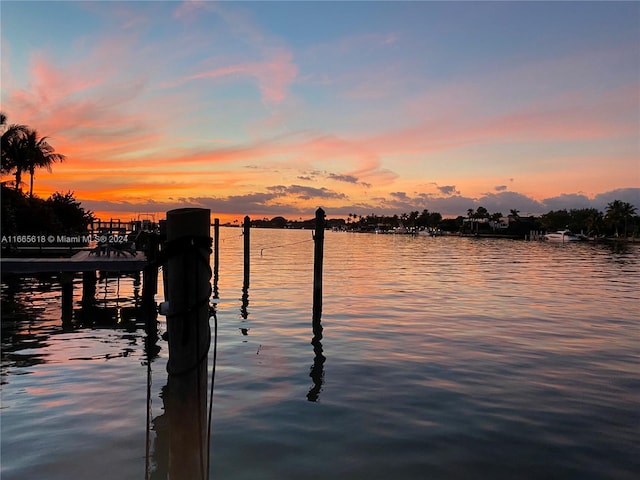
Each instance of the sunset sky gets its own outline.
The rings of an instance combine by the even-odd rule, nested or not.
[[[23,123],[50,137],[50,144],[68,160],[36,175],[34,193],[45,198],[55,191],[73,191],[82,204],[104,218],[130,219],[138,213],[159,212],[186,206],[203,206],[223,221],[252,217],[310,218],[319,205],[332,217],[375,214],[398,214],[426,208],[452,217],[484,205],[490,212],[540,214],[553,209],[595,207],[602,209],[615,198],[640,206],[640,2],[215,2],[1,1],[1,108],[10,123]]]

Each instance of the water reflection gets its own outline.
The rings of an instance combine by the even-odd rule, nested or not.
[[[203,361],[195,368],[181,375],[168,375],[167,383],[162,389],[161,395],[164,407],[164,414],[158,416],[153,419],[153,428],[156,432],[152,457],[155,468],[151,472],[149,465],[149,445],[147,444],[147,478],[152,479],[191,480],[208,479],[208,467],[207,394],[207,362]]]
[[[312,324],[313,337],[310,343],[313,345],[314,357],[314,361],[309,374],[313,382],[313,386],[309,391],[307,395],[308,401],[314,402],[318,401],[319,395],[321,391],[324,380],[324,365],[326,358],[323,354],[322,337],[323,328],[321,324],[321,314],[319,309],[314,309]]]
[[[160,348],[150,342],[147,351],[147,416],[145,480],[204,480],[209,478],[212,402],[207,415],[207,406],[208,366],[206,358],[195,367],[179,374],[167,374],[167,384],[162,387],[160,395],[163,401],[164,413],[152,419],[151,404],[152,364]],[[210,313],[216,322],[216,332],[214,337],[217,341],[217,323],[215,305],[210,308]],[[215,376],[216,343],[214,346],[214,358],[213,371]],[[151,443],[151,432],[152,428],[155,433],[152,448]],[[212,377],[211,392],[212,396],[214,377]]]
[[[2,379],[0,383],[5,385],[10,370],[30,367],[46,363],[49,355],[45,350],[50,344],[49,340],[51,335],[60,331],[59,320],[53,323],[42,317],[46,314],[46,300],[33,298],[32,284],[46,298],[50,298],[56,295],[53,286],[53,277],[49,275],[41,275],[26,283],[20,276],[10,275],[4,275],[2,279],[2,293],[1,310],[2,314],[1,329],[2,346],[1,351],[2,362],[1,373]]]
[[[248,310],[249,300],[248,287],[245,285],[242,290],[242,296],[241,298],[242,302],[240,310],[241,314],[241,318],[246,321],[249,315]]]
[[[54,275],[40,275],[33,278],[22,278],[18,276],[2,276],[2,368],[22,368],[47,363],[47,359],[53,355],[52,360],[87,360],[120,358],[129,356],[134,350],[138,337],[135,333],[139,328],[144,327],[147,333],[145,341],[150,341],[149,348],[157,355],[159,351],[157,344],[157,313],[154,305],[143,305],[132,303],[130,298],[113,297],[111,289],[105,287],[109,296],[104,299],[96,299],[95,291],[92,287],[97,279],[94,273],[82,276],[83,289],[76,288],[78,294],[82,291],[81,299],[76,295],[72,304],[70,315],[61,315],[61,287]],[[129,345],[124,347],[118,352],[109,352],[92,355],[74,355],[58,358],[64,350],[53,354],[49,347],[56,344],[52,337],[63,334],[81,333],[84,329],[97,330],[95,329],[116,330],[124,333],[118,339],[124,339]],[[76,343],[68,345],[67,352],[76,348]],[[45,308],[52,304],[58,308]],[[107,342],[115,344],[119,342]]]
[[[211,478],[374,478],[415,479],[429,471],[433,479],[474,478],[481,470],[490,478],[511,478],[517,470],[522,478],[637,478],[637,446],[637,317],[640,245],[630,245],[622,252],[609,245],[580,245],[555,248],[541,242],[495,242],[450,238],[413,238],[332,233],[326,254],[325,319],[313,318],[312,339],[308,335],[308,285],[290,273],[306,265],[307,254],[257,262],[252,298],[260,298],[259,321],[248,322],[248,302],[222,302],[225,369],[220,371],[216,419]],[[117,355],[131,349],[126,331],[91,328],[60,336],[60,290],[56,282],[41,289],[34,280],[27,287],[14,286],[12,307],[3,311],[3,360],[3,478],[38,478],[38,472],[47,471],[51,479],[82,478],[88,468],[100,479],[112,477],[115,464],[122,477],[143,478],[145,430],[145,370],[138,352],[113,361],[71,362],[68,357]],[[150,387],[154,410],[148,419],[148,478],[169,479],[170,419],[162,408],[172,409],[166,371],[166,343],[149,341],[144,344],[158,376]],[[240,344],[238,327],[251,327],[252,340],[280,350],[269,364],[261,363],[252,344]],[[233,271],[230,253],[224,273],[234,280],[242,277],[241,254]],[[200,452],[198,424],[189,433],[195,453]],[[330,347],[332,359],[326,378],[324,346]],[[305,232],[265,231],[263,235],[299,235]],[[323,327],[329,314],[331,322],[325,340]],[[159,345],[165,350],[157,357],[150,348]],[[80,302],[80,288],[76,285],[75,309]],[[110,299],[117,282],[109,279]],[[23,361],[43,364],[13,367]],[[13,341],[17,347],[12,351],[4,346]],[[145,335],[138,329],[138,346]]]
[[[249,314],[248,310],[249,300],[249,296],[248,292],[249,288],[246,282],[243,286],[242,292],[240,312],[242,320],[242,323],[246,322]],[[248,336],[250,328],[243,326],[238,328],[243,336]]]
[[[628,253],[630,249],[630,244],[625,241],[613,241],[611,242],[605,242],[601,244],[609,251],[612,253],[620,254],[623,253]]]

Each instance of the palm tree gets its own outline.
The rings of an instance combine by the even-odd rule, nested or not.
[[[472,234],[474,227],[474,222],[475,214],[474,209],[470,208],[467,210],[467,214],[469,222],[470,231]]]
[[[57,152],[48,142],[48,137],[39,137],[36,130],[31,130],[27,126],[18,124],[6,125],[7,116],[4,112],[0,112],[0,124],[2,128],[1,145],[1,173],[6,174],[13,173],[15,177],[15,190],[19,190],[22,183],[22,174],[28,171],[30,175],[30,197],[33,197],[33,183],[36,168],[45,168],[50,171],[52,163],[64,161],[65,156]]]
[[[37,130],[27,130],[24,145],[26,157],[25,166],[30,175],[30,187],[29,196],[33,198],[33,187],[35,168],[44,168],[51,172],[51,165],[56,162],[60,162],[64,161],[66,157],[62,154],[55,152],[55,150],[47,141],[49,137],[38,137]]]
[[[479,206],[476,211],[476,216],[479,218],[489,218],[489,213],[487,209],[485,207]]]
[[[588,234],[592,234],[595,236],[599,235],[601,226],[603,222],[603,217],[601,212],[594,208],[589,209],[588,216],[586,220],[586,225]]]
[[[606,217],[615,227],[615,234],[617,238],[619,236],[618,227],[620,222],[624,221],[624,237],[627,238],[627,222],[637,211],[636,207],[629,203],[618,200],[615,200],[607,205]]]
[[[26,158],[24,148],[24,139],[28,129],[25,125],[11,124],[3,133],[1,139],[1,172],[5,174],[13,173],[15,176],[15,189],[19,190],[21,182],[22,173],[26,170]]]

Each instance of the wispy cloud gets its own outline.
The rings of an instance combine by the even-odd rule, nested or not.
[[[292,53],[283,49],[279,49],[269,53],[270,57],[258,62],[241,63],[222,66],[209,70],[204,70],[165,84],[160,86],[167,88],[177,87],[189,82],[229,78],[230,82],[236,76],[247,76],[256,80],[263,99],[267,104],[278,104],[285,100],[289,89],[296,77],[298,70],[293,61]]]
[[[203,5],[195,2],[185,2],[174,12],[176,17],[190,16],[204,10],[219,17],[225,22],[234,38],[248,47],[248,55],[255,56],[257,60],[248,62],[244,61],[231,62],[224,65],[218,65],[214,68],[195,72],[176,81],[173,86],[197,80],[213,79],[237,75],[245,75],[256,80],[264,101],[269,104],[278,104],[284,101],[288,94],[290,88],[298,74],[298,68],[295,64],[292,51],[286,46],[284,42],[260,28],[250,13],[241,7],[231,8],[224,4],[216,3],[211,3]],[[221,59],[211,58],[211,62],[218,63]]]

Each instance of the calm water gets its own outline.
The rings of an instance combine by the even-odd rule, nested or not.
[[[189,449],[204,445],[194,456],[210,454],[210,478],[227,480],[340,479],[433,479],[518,478],[635,479],[640,467],[640,246],[619,250],[603,245],[559,245],[531,242],[337,233],[326,232],[321,345],[312,346],[313,243],[310,231],[252,230],[251,282],[246,303],[242,303],[242,240],[239,229],[221,229],[220,301],[217,306],[218,349],[210,449],[193,433]],[[132,310],[138,289],[132,276],[99,282],[97,297],[105,312],[118,314],[117,323],[96,316],[62,327],[59,288],[54,279],[28,280],[19,287],[3,284],[1,446],[1,479],[167,479],[173,453],[167,414],[167,344],[161,338],[147,363],[144,323]],[[77,279],[77,307],[80,303],[81,279]]]

